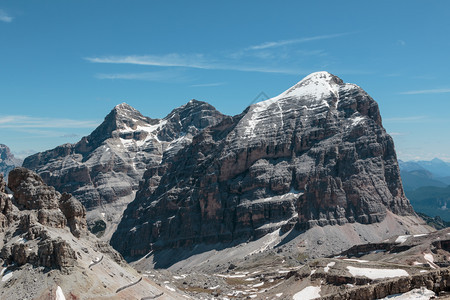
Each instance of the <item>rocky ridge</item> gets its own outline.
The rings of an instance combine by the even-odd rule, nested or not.
[[[152,119],[144,116],[137,110],[125,103],[119,104],[106,116],[104,121],[88,136],[82,138],[77,144],[65,144],[54,149],[35,154],[25,159],[23,166],[37,172],[47,184],[53,186],[61,193],[65,192],[73,194],[87,208],[88,224],[91,228],[98,226],[101,234],[106,229],[104,239],[108,240],[128,203],[134,198],[134,194],[146,168],[159,165],[164,156],[167,159],[175,154],[178,150],[191,142],[192,138],[205,128],[221,121],[223,116],[209,104],[194,100],[174,110],[163,119]]]
[[[158,286],[149,280],[140,280],[139,284],[119,290],[140,278],[139,274],[127,265],[121,256],[107,244],[99,240],[87,231],[85,207],[70,194],[61,194],[52,187],[47,186],[37,174],[24,168],[16,168],[10,172],[7,187],[0,174],[0,254],[1,266],[0,299],[61,299],[61,294],[69,299],[121,299],[128,297],[140,297],[166,294],[170,296],[172,292]]]
[[[21,166],[23,161],[20,159],[15,158],[13,154],[11,152],[8,146],[4,145],[5,144],[0,144],[0,173],[6,178],[7,178],[9,171],[15,168],[16,167]]]
[[[357,85],[344,83],[341,79],[326,72],[318,72],[310,75],[277,97],[252,105],[241,114],[233,117],[225,117],[223,121],[202,131],[187,145],[170,158],[163,158],[162,164],[148,167],[134,201],[130,203],[118,228],[110,243],[130,260],[160,249],[187,247],[204,243],[225,243],[258,238],[279,229],[284,233],[294,229],[302,231],[319,226],[354,224],[374,224],[382,222],[389,213],[399,217],[409,217],[419,228],[423,222],[416,216],[403,191],[393,141],[383,128],[377,103]],[[404,231],[412,230],[407,225],[401,225]]]

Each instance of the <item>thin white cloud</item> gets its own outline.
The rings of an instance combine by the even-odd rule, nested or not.
[[[402,123],[422,121],[426,119],[428,117],[426,116],[409,116],[407,117],[396,117],[388,118],[384,119],[384,122],[391,122],[391,123],[395,122]]]
[[[283,68],[262,67],[252,66],[247,66],[233,62],[229,63],[223,62],[218,62],[215,60],[206,58],[204,55],[200,54],[187,55],[172,53],[174,54],[160,55],[142,55],[116,56],[88,57],[84,60],[95,63],[120,64],[147,65],[145,66],[176,67],[180,67],[217,70],[230,70],[250,72],[276,73],[291,74],[298,74],[298,72],[291,69]]]
[[[13,18],[14,17],[12,17],[5,12],[4,10],[0,9],[0,21],[10,23],[8,22],[12,22]]]
[[[246,50],[259,50],[271,48],[284,46],[294,44],[302,43],[320,40],[335,38],[340,37],[351,34],[352,33],[337,33],[339,34],[321,35],[303,38],[285,40],[268,42],[264,42],[264,43],[246,48]]]
[[[336,38],[355,33],[347,32],[349,33],[342,33],[309,37],[265,43],[245,48],[233,53],[225,54],[216,57],[199,53],[193,54],[174,53],[158,55],[151,54],[147,55],[117,55],[85,57],[84,59],[92,63],[111,64],[123,64],[164,67],[192,68],[196,69],[242,71],[247,72],[272,73],[295,75],[303,75],[311,73],[313,70],[306,70],[299,66],[299,57],[302,58],[313,56],[325,56],[328,54],[323,50],[285,49],[282,50],[272,49],[280,46]],[[147,74],[97,74],[96,77],[102,79],[127,79],[150,80]],[[293,64],[293,61],[298,62]]]
[[[94,75],[98,79],[109,79],[113,80],[117,79],[130,80],[157,81],[176,81],[185,80],[185,79],[180,72],[164,71],[159,72],[152,72],[130,73],[101,73]]]
[[[390,132],[389,134],[392,136],[403,136],[407,134],[400,132],[399,132]]]
[[[419,90],[407,91],[399,93],[399,94],[408,95],[427,94],[435,94],[446,93],[450,93],[450,89],[449,88],[445,88],[443,89],[437,89]]]
[[[224,82],[217,82],[215,83],[210,83],[198,84],[190,85],[190,87],[210,87],[221,86],[227,84]]]
[[[124,64],[144,65],[151,66],[178,67],[185,67],[207,69],[213,68],[210,63],[205,60],[203,55],[199,54],[187,55],[183,55],[175,53],[170,54],[162,55],[143,55],[115,56],[93,57],[89,57],[84,59],[94,63]]]
[[[94,121],[88,121],[68,119],[44,118],[38,118],[26,116],[18,115],[12,115],[8,116],[0,116],[0,128],[12,128],[16,129],[23,128],[90,128],[98,126],[100,122]]]

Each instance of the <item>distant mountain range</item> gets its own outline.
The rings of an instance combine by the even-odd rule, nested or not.
[[[436,158],[430,161],[403,161],[399,160],[399,163],[403,185],[406,195],[416,211],[426,214],[433,217],[437,216],[441,217],[444,221],[450,221],[450,209],[446,206],[450,206],[450,164],[440,159]]]
[[[450,164],[438,158],[434,158],[433,160],[429,161],[403,161],[399,160],[399,164],[403,181],[403,185],[405,190],[413,190],[418,188],[422,186],[428,186],[445,187],[450,184]]]

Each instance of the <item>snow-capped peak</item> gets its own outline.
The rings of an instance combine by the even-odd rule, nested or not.
[[[304,78],[296,84],[284,92],[277,96],[255,104],[252,108],[256,112],[264,110],[273,103],[283,99],[304,99],[317,105],[317,102],[323,102],[327,104],[324,99],[331,96],[338,97],[339,88],[344,85],[343,81],[340,78],[325,71],[319,71],[321,72],[316,72],[309,75]]]
[[[131,111],[129,110],[134,111],[136,110],[131,106],[128,104],[124,102],[122,103],[121,103],[115,106],[114,109],[117,111],[121,111],[126,110]]]
[[[336,94],[338,90],[339,86],[343,84],[343,82],[340,78],[325,71],[313,73],[307,76],[295,85],[278,96],[274,98],[280,99],[290,97],[299,98],[307,96],[312,97],[316,99],[323,98],[323,96],[327,96],[331,93]]]

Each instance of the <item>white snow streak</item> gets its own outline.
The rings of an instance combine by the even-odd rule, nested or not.
[[[330,264],[329,262],[325,268],[324,266],[324,272],[327,273],[328,273],[329,269],[336,264],[334,263],[336,262],[330,262]]]
[[[400,244],[405,242],[410,236],[411,235],[401,235],[400,237],[399,235],[395,241],[395,243],[400,243]]]
[[[366,260],[352,259],[343,259],[344,261],[357,262],[362,263],[366,263],[370,261]]]
[[[351,266],[347,266],[348,271],[354,276],[359,276],[360,277],[364,276],[370,279],[392,278],[394,277],[409,276],[409,275],[405,270],[401,269],[386,269],[364,268],[360,268]]]
[[[293,298],[295,300],[310,300],[318,298],[320,298],[320,294],[321,288],[320,286],[308,286],[299,292],[294,295]]]
[[[424,253],[424,259],[427,261],[431,268],[435,269],[439,268],[434,262],[434,258],[432,254],[430,253]]]
[[[7,271],[2,277],[1,281],[4,282],[5,282],[12,278],[13,274],[13,272],[11,271]]]
[[[60,286],[58,286],[56,292],[56,300],[66,300],[66,299],[62,290]]]
[[[414,237],[419,237],[426,236],[429,234],[424,233],[426,234],[418,234],[412,236]]]
[[[220,287],[220,285],[216,285],[218,286],[210,287],[209,288],[210,290],[214,290]]]
[[[175,292],[175,289],[167,285],[165,285],[165,288],[173,292]]]
[[[358,124],[363,120],[364,120],[364,117],[358,116],[357,117],[353,117],[352,120],[352,125],[354,126]]]

